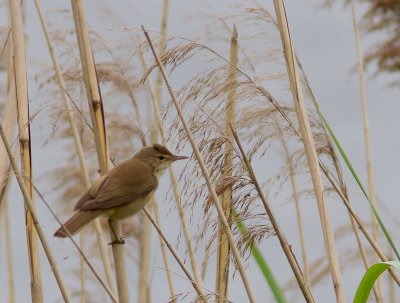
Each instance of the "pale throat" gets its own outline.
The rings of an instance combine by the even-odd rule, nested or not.
[[[161,177],[169,166],[170,166],[171,163],[165,162],[161,163],[158,167],[154,167],[154,173],[157,177]]]

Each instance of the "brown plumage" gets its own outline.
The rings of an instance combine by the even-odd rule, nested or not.
[[[77,212],[61,227],[55,232],[54,236],[64,238],[68,236],[66,230],[72,235],[76,234],[96,218],[100,216],[108,217],[111,220],[121,220],[133,215],[143,208],[145,204],[149,201],[156,190],[158,186],[158,179],[163,173],[174,161],[187,158],[188,157],[174,155],[165,147],[155,143],[153,146],[145,147],[129,160],[123,162],[118,165],[99,178],[77,202],[74,208]]]

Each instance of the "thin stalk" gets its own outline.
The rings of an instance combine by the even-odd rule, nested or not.
[[[108,286],[100,276],[96,269],[94,267],[90,262],[87,257],[76,242],[72,237],[72,235],[67,231],[67,235],[70,240],[81,256],[100,284],[104,289],[110,297],[110,299],[114,302],[118,302],[114,293]],[[34,188],[37,195],[38,195],[59,225],[65,229],[65,227],[61,221],[57,216],[50,206],[48,202],[46,201],[44,197],[34,184],[33,183],[33,188]]]
[[[59,87],[61,95],[62,95],[68,118],[72,132],[76,150],[80,165],[80,170],[83,176],[83,181],[85,189],[90,188],[90,178],[84,154],[81,137],[75,119],[74,111],[72,110],[68,94],[67,94],[65,82],[56,56],[54,50],[42,11],[38,0],[35,0],[35,4],[39,17],[48,48],[56,75],[57,83]],[[103,231],[99,219],[95,219],[94,224],[98,245],[106,277],[109,286],[113,291],[115,288],[113,281],[113,277],[109,254],[108,255],[108,250],[103,237]]]
[[[80,258],[80,289],[79,294],[80,292],[79,298],[79,302],[82,303],[86,303],[86,292],[85,279],[85,275],[84,260],[82,256]],[[80,248],[83,250],[84,245],[85,241],[85,231],[81,231],[79,235],[80,236],[79,241],[80,241],[79,244]]]
[[[173,247],[169,242],[162,231],[160,227],[151,216],[149,212],[148,212],[146,208],[143,208],[143,211],[156,229],[159,234],[175,259],[178,263],[181,268],[184,272],[186,276],[193,286],[198,295],[199,295],[199,299],[203,302],[207,302],[206,300],[206,296],[202,288],[197,284],[187,268],[179,257],[177,253]]]
[[[164,55],[166,47],[166,33],[168,16],[169,6],[169,0],[164,0],[163,3],[163,10],[161,24],[159,39],[159,52],[160,56]],[[162,88],[162,75],[160,71],[158,71],[156,77],[156,84],[155,99],[158,103],[159,106],[161,102]]]
[[[23,196],[27,211],[29,212],[32,219],[32,224],[36,231],[45,253],[50,265],[50,266],[62,295],[64,301],[68,303],[71,302],[68,294],[65,288],[62,277],[59,271],[54,257],[49,246],[41,225],[38,218],[31,196],[25,181],[21,174],[15,161],[3,126],[0,121],[0,135],[2,139],[7,152],[8,157],[15,176],[17,180]],[[31,184],[30,180],[27,181]]]
[[[29,112],[28,87],[27,82],[27,75],[25,51],[25,36],[23,26],[23,22],[21,4],[20,0],[10,0],[9,4],[11,24],[14,62],[14,70],[18,116],[17,116],[19,132],[19,142],[20,146],[22,174],[27,178],[25,180],[29,195],[32,199],[32,188],[29,180],[32,180],[30,131]],[[26,232],[30,272],[31,276],[31,294],[33,303],[43,303],[43,294],[39,254],[38,247],[37,234],[34,228],[34,222],[29,211],[25,207],[26,228]]]
[[[276,219],[272,209],[270,205],[267,201],[264,195],[261,187],[256,177],[251,164],[236,133],[232,128],[232,132],[237,145],[238,146],[244,162],[244,164],[255,187],[266,211],[276,234],[280,242],[282,248],[290,265],[304,297],[307,302],[315,302],[313,297],[309,286],[307,282],[304,278],[303,274],[294,254],[291,249],[291,246],[288,242],[285,236]]]
[[[8,54],[7,77],[7,98],[4,106],[2,118],[4,122],[4,126],[7,138],[10,142],[12,139],[15,131],[16,113],[16,109],[17,105],[16,100],[16,95],[14,75],[14,61],[12,47],[12,38],[10,34],[9,44],[7,42],[8,48]],[[0,143],[0,188],[2,188],[7,184],[9,175],[9,163],[6,151],[2,143]]]
[[[171,303],[175,303],[176,302],[175,293],[170,270],[168,259],[166,248],[166,245],[161,235],[159,234],[158,233],[162,252],[162,254],[165,267],[165,270],[169,272],[167,275],[167,279],[170,292],[170,297]],[[158,207],[156,202],[152,204],[152,205],[155,217],[156,223],[159,226],[161,226]],[[150,220],[146,220],[149,221],[150,223]]]
[[[344,195],[339,186],[326,168],[322,164],[320,167],[331,184],[337,193],[338,193],[352,217],[354,218],[357,224],[359,229],[361,230],[368,241],[381,260],[381,261],[385,262],[389,260],[384,253],[377,243],[373,238],[373,236],[369,233],[367,228],[365,225],[355,212],[346,196]],[[396,283],[400,286],[400,279],[397,275],[393,269],[389,268],[389,271]]]
[[[299,121],[302,141],[304,145],[310,171],[312,179],[320,217],[324,239],[325,249],[327,254],[331,276],[336,297],[337,302],[344,302],[344,292],[335,241],[329,216],[325,203],[324,187],[318,162],[318,157],[317,155],[306,108],[304,102],[298,73],[296,60],[292,47],[284,5],[282,0],[274,0],[274,4],[281,36],[282,43],[285,55],[285,59],[297,116]]]
[[[352,3],[352,18],[354,29],[356,47],[358,71],[359,79],[361,103],[362,107],[364,136],[366,157],[366,162],[368,181],[368,189],[369,197],[371,202],[376,209],[377,206],[376,201],[375,184],[373,174],[372,156],[369,129],[368,108],[367,110],[366,92],[363,57],[360,38],[359,28],[356,20],[356,16],[355,7]],[[372,210],[371,211],[372,234],[375,241],[379,242],[379,232],[377,220]],[[374,289],[378,291],[380,295],[377,302],[383,302],[383,292],[382,279],[378,278],[374,285]],[[376,261],[379,261],[379,258],[375,253]]]
[[[194,251],[192,247],[191,237],[184,211],[183,206],[181,202],[181,195],[178,184],[174,170],[171,165],[168,169],[169,174],[174,194],[175,201],[177,208],[183,232],[186,246],[189,256],[189,258],[193,272],[196,283],[201,286],[203,285],[203,279],[199,273],[199,268]],[[157,102],[152,83],[150,78],[147,78],[146,82],[150,93],[153,104],[156,120],[156,124],[159,130],[163,144],[167,145],[166,133],[161,120],[161,114],[159,106],[159,102]],[[143,52],[140,52],[140,56],[144,70],[148,69],[145,61]],[[170,286],[171,295],[172,299],[174,297],[172,283]],[[168,277],[168,282],[170,279],[170,273],[167,273]]]
[[[150,257],[151,257],[150,253],[151,247],[151,222],[145,218],[146,217],[141,213],[141,225],[143,229],[140,236],[140,260],[139,269],[138,302],[148,303],[150,299],[149,277]],[[154,197],[153,197],[149,203],[151,205],[156,205]]]
[[[344,196],[349,200],[347,189],[346,185],[344,181],[343,176],[338,158],[332,142],[325,127],[324,127],[324,132],[328,143],[329,153],[332,159],[335,169],[341,190]],[[361,256],[366,270],[370,267],[368,258],[358,227],[357,223],[351,215],[349,211],[348,213],[352,228],[356,238],[359,251]],[[373,287],[374,295],[378,303],[380,300],[380,294],[375,284]],[[310,94],[313,96],[313,94],[309,85]]]
[[[216,303],[223,303],[227,297],[228,291],[230,251],[229,243],[223,227],[222,222],[219,225],[218,236],[216,274],[216,292],[219,296]],[[228,81],[229,92],[228,92],[226,108],[226,118],[225,116],[226,124],[225,131],[229,140],[233,142],[233,136],[229,125],[234,123],[236,94],[237,78],[237,70],[233,67],[238,65],[238,35],[236,27],[235,25],[232,31],[230,47],[230,59]],[[229,178],[232,174],[232,166],[233,152],[228,143],[225,145],[224,164],[222,174],[222,178]],[[228,188],[222,195],[222,207],[224,210],[228,223],[232,223],[231,215],[232,201],[232,188]]]
[[[13,257],[12,246],[10,226],[9,215],[9,204],[7,199],[3,199],[3,200],[0,205],[3,207],[5,230],[6,253],[7,257],[8,284],[8,303],[14,303],[15,301],[15,290],[13,262]]]
[[[191,132],[184,116],[180,105],[177,100],[171,86],[165,73],[164,68],[155,50],[153,43],[144,27],[142,26],[143,31],[149,44],[159,69],[161,72],[173,102],[177,111],[183,127],[190,142],[196,158],[200,166],[203,176],[205,179],[213,202],[217,210],[219,218],[220,218],[223,224],[225,232],[228,236],[228,240],[230,245],[240,274],[250,303],[255,302],[255,298],[246,272],[241,258],[225,215],[213,185],[208,171],[201,156],[200,152],[196,145]]]
[[[208,263],[210,258],[211,252],[211,246],[207,246],[204,253],[202,265],[201,272],[201,277],[204,281],[206,275]]]
[[[5,218],[5,232],[6,248],[7,260],[8,282],[8,303],[15,303],[15,285],[13,265],[12,245],[10,227],[8,201],[6,198],[10,182],[10,166],[6,151],[2,143],[0,143],[0,189],[1,193],[0,204],[0,209],[3,205],[3,211]],[[15,130],[16,114],[16,96],[14,76],[14,68],[12,47],[12,43],[9,39],[8,47],[7,78],[7,97],[4,109],[3,118],[6,136],[9,141],[11,141]]]
[[[81,59],[83,73],[87,94],[91,118],[95,139],[96,147],[101,175],[105,174],[108,169],[108,164],[109,158],[108,153],[106,132],[101,94],[96,71],[95,64],[91,47],[85,13],[84,12],[83,0],[72,0],[71,2]],[[113,241],[112,247],[119,302],[122,303],[129,303],[129,291],[126,274],[125,257],[124,246],[117,243],[119,241]],[[121,229],[121,225],[118,221],[110,222],[114,231],[119,233],[116,235],[120,238]],[[114,232],[110,231],[111,239],[115,238]]]
[[[150,252],[151,228],[151,222],[145,218],[144,214],[140,214],[141,216],[140,220],[143,230],[140,236],[140,262],[139,281],[138,298],[138,302],[146,302],[149,298],[149,283],[148,278],[149,274]],[[158,136],[158,132],[156,127],[152,127],[150,131],[150,140],[152,144],[157,143]],[[150,208],[157,203],[154,197],[150,200]],[[143,134],[143,146],[147,145],[145,137]],[[159,209],[153,208],[156,213]]]
[[[389,303],[395,303],[396,301],[396,289],[394,281],[387,275],[387,277],[389,277],[389,296]],[[393,260],[393,252],[390,248],[390,245],[388,245],[388,258],[391,260]]]
[[[303,271],[305,282],[309,283],[308,256],[307,255],[306,246],[304,232],[303,222],[298,194],[297,185],[293,163],[282,131],[276,121],[276,124],[280,141],[283,148],[285,158],[289,172],[290,181],[292,189],[295,205],[297,222],[301,249],[303,264]]]
[[[360,90],[363,119],[364,138],[365,142],[365,147],[367,162],[368,187],[369,191],[369,197],[371,201],[375,208],[377,207],[376,202],[375,185],[373,175],[372,158],[370,137],[369,130],[369,124],[366,94],[364,68],[363,56],[361,46],[360,35],[358,25],[356,21],[355,9],[353,3],[352,8],[352,16],[354,28],[355,36],[358,69]],[[373,235],[376,241],[378,241],[378,231],[377,222],[375,216],[371,212],[372,218],[372,229]]]

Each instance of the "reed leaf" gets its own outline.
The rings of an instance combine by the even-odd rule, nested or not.
[[[400,261],[388,261],[386,262],[380,262],[375,264],[370,267],[364,275],[359,285],[353,301],[353,303],[363,303],[367,302],[369,296],[372,288],[375,282],[380,276],[383,273],[391,267],[395,267],[396,269],[400,269]]]

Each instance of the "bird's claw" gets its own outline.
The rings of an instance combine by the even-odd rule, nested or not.
[[[109,243],[109,245],[120,244],[120,245],[124,245],[125,243],[124,237],[121,237],[121,238],[113,240],[113,241]]]

